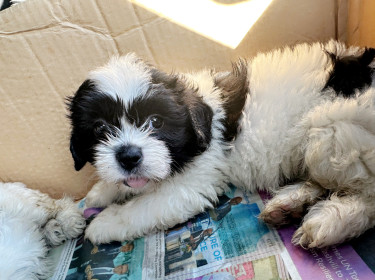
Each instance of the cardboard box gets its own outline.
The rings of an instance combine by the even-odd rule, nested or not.
[[[375,16],[374,18],[375,10],[375,2],[370,0],[365,0],[359,1],[353,0],[349,0],[348,5],[348,17],[347,40],[348,44],[370,47],[375,47]]]
[[[191,71],[206,67],[214,67],[219,70],[228,68],[231,61],[240,56],[250,57],[261,51],[299,42],[326,41],[332,38],[346,40],[347,2],[338,0],[192,0],[132,0],[98,0],[94,1],[80,0],[29,0],[0,12],[0,181],[21,181],[33,188],[37,188],[57,198],[65,193],[78,197],[83,197],[96,180],[94,169],[88,165],[79,173],[75,171],[69,150],[70,124],[66,117],[65,97],[72,95],[92,69],[103,64],[113,55],[120,55],[133,51],[155,65],[167,71]]]

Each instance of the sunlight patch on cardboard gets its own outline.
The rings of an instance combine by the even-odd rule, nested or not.
[[[232,4],[228,4],[229,1],[201,0],[134,0],[134,3],[141,6],[146,9],[199,34],[233,49],[238,46],[247,33],[264,12],[273,0],[254,0],[236,1]]]

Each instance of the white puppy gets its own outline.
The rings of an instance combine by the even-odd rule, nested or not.
[[[184,221],[214,204],[218,195],[226,190],[225,182],[230,181],[251,191],[257,188],[273,191],[293,180],[301,181],[286,188],[269,203],[261,217],[269,223],[278,224],[289,222],[289,218],[303,216],[303,211],[312,206],[294,237],[294,243],[309,247],[330,245],[358,235],[375,224],[375,208],[371,202],[375,199],[375,120],[373,74],[375,49],[348,48],[334,41],[324,44],[303,44],[258,55],[248,62],[241,60],[233,66],[233,72],[216,73],[209,70],[191,74],[168,75],[150,66],[132,54],[113,59],[105,66],[91,72],[74,96],[69,99],[70,118],[72,123],[71,151],[78,171],[88,162],[94,164],[101,179],[87,195],[88,206],[108,207],[94,219],[86,231],[86,236],[95,243],[136,238],[158,228],[167,228]]]
[[[72,200],[65,198],[58,200],[54,200],[47,195],[35,190],[27,189],[23,183],[0,183],[0,267],[1,279],[13,280],[38,279],[45,279],[51,275],[52,271],[46,256],[50,247],[62,244],[65,240],[78,237],[83,231],[85,225],[85,221],[77,207]]]

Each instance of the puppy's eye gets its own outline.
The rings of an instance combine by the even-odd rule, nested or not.
[[[96,136],[100,136],[104,134],[104,133],[107,129],[107,125],[105,121],[99,120],[95,122],[94,127],[94,133]]]
[[[163,119],[159,116],[154,115],[156,116],[151,116],[149,119],[149,126],[154,129],[159,129],[163,126],[164,122]]]

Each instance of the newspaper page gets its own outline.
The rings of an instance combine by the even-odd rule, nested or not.
[[[245,194],[240,189],[232,188],[230,192],[221,197],[215,208],[200,214],[186,222],[166,231],[161,231],[143,238],[137,239],[131,242],[116,242],[96,246],[81,237],[64,245],[52,280],[107,279],[112,280],[137,279],[183,279],[196,280],[237,279],[241,280],[250,279],[291,279],[295,280],[304,279],[375,279],[375,275],[356,253],[350,245],[335,246],[325,249],[316,249],[306,250],[292,245],[290,241],[295,228],[291,227],[284,228],[277,231],[268,227],[256,218],[263,207],[263,202],[259,194]]]
[[[75,250],[77,242],[78,239],[72,239],[74,240],[69,240],[62,245],[56,248],[54,248],[54,250],[49,253],[48,257],[54,264],[55,262],[55,272],[51,280],[64,280],[66,277],[68,269],[69,269],[73,254]]]
[[[144,251],[144,238],[137,239],[131,242],[112,242],[111,244],[99,245],[98,247],[82,237],[77,240],[77,244],[65,279],[69,280],[98,279],[123,280],[127,279],[132,280],[137,280],[142,279],[142,266]]]
[[[280,255],[277,255],[253,261],[249,261],[238,265],[232,265],[226,268],[221,269],[207,275],[191,279],[192,280],[216,280],[227,279],[246,280],[250,279],[253,280],[276,279],[291,279],[286,270],[286,268]]]
[[[220,198],[218,205],[213,209],[198,215],[186,222],[164,232],[156,234],[147,238],[145,247],[150,249],[145,251],[145,256],[143,266],[143,279],[204,279],[199,277],[214,273],[213,275],[223,274],[235,276],[239,279],[242,274],[249,279],[256,278],[250,276],[261,270],[262,267],[267,266],[264,270],[270,273],[270,278],[264,278],[264,272],[261,279],[288,279],[287,273],[281,274],[286,271],[280,255],[284,247],[276,231],[269,228],[257,218],[263,205],[259,195],[255,194],[248,196],[238,189],[233,188],[231,192]],[[155,259],[155,252],[152,248],[160,248],[159,257]],[[254,260],[260,261],[253,263]]]
[[[302,279],[311,279],[312,275],[316,279],[341,280],[375,280],[375,275],[372,271],[363,261],[355,251],[349,244],[344,244],[337,246],[333,246],[321,249],[317,248],[306,250],[292,244],[290,241],[294,232],[296,227],[291,226],[278,231],[285,244],[288,252]]]
[[[340,280],[371,280],[369,279],[375,280],[375,274],[366,264],[349,243],[323,248],[304,249],[291,243],[292,237],[298,226],[296,225],[291,225],[291,226],[280,228],[278,232],[288,252],[287,257],[283,259],[287,262],[291,258],[295,268],[302,279],[317,279]],[[268,199],[270,196],[264,193],[259,193],[263,200]],[[296,273],[291,272],[291,274],[296,275]]]

